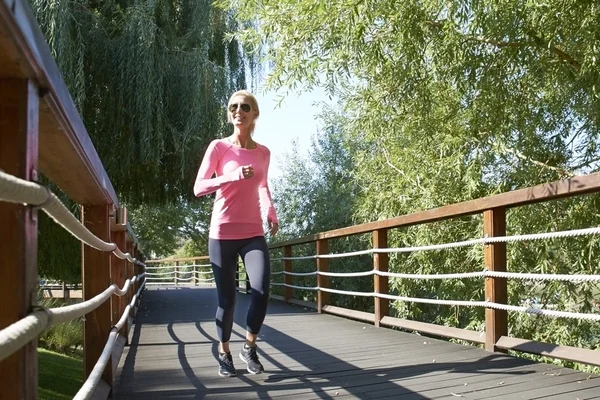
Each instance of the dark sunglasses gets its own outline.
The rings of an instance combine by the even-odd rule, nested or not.
[[[240,109],[245,112],[250,112],[252,108],[251,108],[250,104],[244,103],[239,104],[235,103],[234,104],[230,104],[228,107],[229,112],[233,113],[238,110],[238,105]]]

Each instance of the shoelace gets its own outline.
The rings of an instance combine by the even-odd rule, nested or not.
[[[233,361],[232,357],[230,353],[225,353],[224,356],[221,357],[221,361],[228,366],[234,367],[233,366]]]
[[[249,358],[253,361],[258,362],[258,357],[256,347],[248,347],[248,354]]]

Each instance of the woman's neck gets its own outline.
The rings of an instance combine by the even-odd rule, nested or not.
[[[235,129],[233,133],[229,138],[232,143],[246,149],[255,147],[254,142],[249,132],[237,129]]]

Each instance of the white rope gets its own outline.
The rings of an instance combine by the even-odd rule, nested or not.
[[[86,400],[91,398],[111,357],[114,346],[119,335],[119,331],[127,320],[131,309],[135,307],[136,302],[143,287],[143,284],[133,297],[131,302],[126,307],[121,317],[115,326],[110,331],[108,339],[100,356],[87,379],[74,398],[74,400]]]
[[[146,272],[147,275],[152,276],[161,276],[170,275],[174,274],[174,271],[169,271],[171,272],[166,272],[154,273]]]
[[[184,268],[199,267],[203,268],[213,266],[210,264],[203,264],[197,265],[193,264],[189,265],[184,265],[176,266],[178,265],[160,266],[153,266],[149,264],[145,267],[148,269],[158,269],[177,268]]]
[[[33,206],[43,204],[42,209],[58,224],[78,239],[91,247],[101,251],[112,251],[119,259],[126,259],[134,264],[145,265],[127,253],[123,253],[115,243],[109,243],[102,240],[92,233],[83,225],[73,215],[50,190],[36,183],[21,179],[0,171],[0,201],[5,201],[15,203],[32,205]]]
[[[461,273],[445,274],[413,274],[386,272],[373,269],[374,270],[360,272],[338,273],[333,272],[317,271],[305,273],[295,273],[284,271],[281,272],[286,275],[301,276],[317,275],[333,277],[361,277],[375,275],[406,279],[425,280],[430,279],[434,280],[449,279],[456,279],[479,278],[492,277],[512,279],[530,280],[553,281],[590,282],[600,281],[600,275],[594,275],[576,274],[572,275],[556,274],[544,274],[520,273],[493,271],[485,270],[485,271]]]
[[[555,318],[561,318],[580,319],[592,321],[600,321],[600,314],[590,314],[550,310],[528,307],[513,306],[486,301],[468,301],[450,300],[428,299],[399,296],[370,292],[345,291],[328,288],[316,287],[303,287],[280,283],[272,283],[276,286],[283,286],[303,290],[320,290],[324,292],[362,297],[376,297],[407,302],[454,306],[479,307],[483,307],[530,314],[537,315],[542,315]]]
[[[564,281],[577,282],[591,282],[600,281],[600,275],[572,274],[574,275],[556,274],[542,274],[522,273],[518,273],[494,271],[484,271],[486,277],[494,277],[511,279],[530,280]]]
[[[484,245],[494,243],[501,243],[548,239],[571,237],[596,234],[600,233],[600,227],[589,228],[555,232],[532,234],[481,238],[449,243],[433,245],[393,248],[381,248],[364,250],[351,252],[303,256],[275,258],[271,261],[290,260],[320,259],[338,258],[379,253],[403,253],[421,251],[439,250],[443,249],[463,247],[477,245]]]
[[[271,275],[280,275],[284,273],[284,271],[274,271],[276,272],[271,272]]]
[[[283,271],[283,274],[287,275],[296,276],[309,276],[316,275],[320,272],[317,271],[304,273],[297,272],[293,272]]]
[[[309,287],[297,286],[289,284],[281,283],[271,283],[271,285],[278,286],[283,286],[301,290],[308,290],[315,291],[319,289],[319,287]]]
[[[192,281],[190,280],[195,279],[195,277],[191,277],[185,278],[176,277],[174,278],[178,281]]]
[[[141,274],[129,280],[128,278],[122,290],[114,283],[101,293],[89,300],[69,306],[46,309],[36,310],[24,318],[12,324],[0,331],[0,361],[6,358],[37,337],[46,329],[55,325],[69,321],[82,316],[94,310],[114,294],[121,296],[128,292],[130,284],[142,278],[144,274]]]

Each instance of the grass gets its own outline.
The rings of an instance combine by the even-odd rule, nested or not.
[[[79,390],[83,384],[83,360],[80,358],[72,357],[42,349],[38,349],[39,371],[39,393],[38,398],[41,400],[71,400]]]

